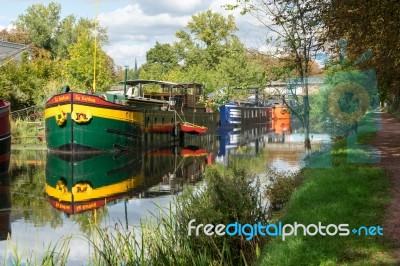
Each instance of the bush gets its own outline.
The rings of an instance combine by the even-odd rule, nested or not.
[[[300,186],[303,180],[301,174],[291,172],[283,171],[278,171],[274,169],[269,168],[267,172],[268,180],[268,185],[265,191],[265,195],[269,202],[269,206],[268,211],[270,216],[275,212],[281,210],[286,204],[289,200],[294,190]]]

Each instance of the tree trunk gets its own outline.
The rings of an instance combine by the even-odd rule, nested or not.
[[[305,133],[304,140],[304,146],[306,150],[311,150],[310,132],[309,127],[309,121],[310,105],[309,107],[308,93],[307,94],[305,97],[304,95],[304,135]],[[308,91],[307,89],[307,93]]]

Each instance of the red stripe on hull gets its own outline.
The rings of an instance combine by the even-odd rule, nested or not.
[[[117,200],[123,196],[112,196],[114,197],[103,198],[95,200],[84,202],[75,203],[61,202],[59,200],[48,197],[47,199],[51,205],[55,208],[64,212],[68,214],[75,214],[83,212],[100,208],[104,206],[109,202],[111,202]]]
[[[173,127],[175,127],[171,124],[169,125],[153,125],[149,128],[149,132],[160,133],[172,133]]]
[[[121,107],[121,105],[109,102],[99,96],[95,95],[80,93],[72,92],[68,92],[70,93],[66,93],[53,96],[48,102],[47,100],[46,106],[50,106],[52,105],[71,102],[71,97],[73,101],[73,103],[80,103],[97,105],[115,107]]]
[[[0,155],[0,163],[6,162],[10,160],[10,152],[8,152],[8,153]]]

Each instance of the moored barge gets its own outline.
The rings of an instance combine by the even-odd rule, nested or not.
[[[46,141],[48,149],[55,152],[84,151],[93,152],[139,150],[151,147],[155,148],[168,142],[191,137],[180,127],[189,123],[203,129],[207,128],[207,132],[216,132],[219,122],[219,112],[210,112],[201,101],[203,94],[203,88],[201,84],[195,83],[179,83],[151,80],[128,80],[123,83],[124,89],[105,92],[88,93],[72,92],[68,87],[64,87],[62,93],[55,95],[46,103],[45,110]],[[145,87],[149,87],[154,93],[145,93]],[[204,130],[199,133],[206,133]]]

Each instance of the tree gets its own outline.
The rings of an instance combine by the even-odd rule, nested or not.
[[[20,29],[17,28],[13,28],[9,30],[8,29],[4,29],[1,31],[0,32],[0,39],[8,42],[12,42],[16,43],[23,44],[27,45],[31,43],[31,42],[27,33],[24,31]]]
[[[178,58],[176,52],[175,52],[173,47],[169,44],[161,44],[158,42],[155,43],[157,44],[146,53],[146,59],[148,64],[161,64],[165,69],[166,72],[170,69],[178,66]]]
[[[77,36],[75,31],[74,31],[76,19],[74,15],[69,15],[61,21],[57,28],[56,34],[55,34],[52,48],[53,54],[56,59],[64,59],[69,57],[68,50],[69,46],[73,45],[77,40],[76,41]]]
[[[27,13],[19,15],[15,23],[16,27],[28,33],[29,37],[32,42],[36,47],[45,49],[51,51],[54,44],[54,36],[56,35],[57,27],[59,22],[61,10],[61,5],[58,3],[50,2],[47,7],[42,4],[34,4],[27,8]]]
[[[45,96],[44,88],[50,80],[59,79],[60,77],[61,68],[57,62],[50,59],[50,53],[43,49],[36,48],[31,50],[28,58],[27,54],[23,54],[20,61],[9,61],[0,68],[0,97],[9,100],[12,104],[14,110],[16,110],[37,104],[42,101]]]
[[[224,17],[220,14],[208,10],[192,16],[192,20],[187,24],[186,30],[181,30],[176,33],[176,36],[179,40],[175,45],[183,65],[188,67],[192,65],[201,64],[209,70],[214,70],[219,63],[221,58],[226,57],[231,51],[229,48],[230,43],[238,38],[233,33],[237,30],[233,16]]]
[[[93,84],[94,41],[93,34],[97,33],[96,79],[97,85],[103,88],[113,82],[116,75],[113,60],[101,49],[101,45],[107,42],[107,34],[105,28],[97,27],[95,32],[95,24],[93,20],[81,18],[77,19],[72,14],[60,21],[60,5],[52,2],[47,7],[42,4],[35,4],[28,8],[26,13],[19,16],[15,23],[16,27],[10,30],[4,30],[0,32],[0,36],[5,40],[29,45],[29,51],[23,54],[20,61],[9,61],[0,68],[0,97],[11,101],[14,110],[37,104],[41,105],[63,85],[67,84],[85,90]]]
[[[233,53],[229,56],[223,57],[218,67],[218,71],[222,85],[224,86],[236,88],[242,88],[255,87],[260,88],[266,85],[267,79],[264,67],[262,63],[258,58],[254,58],[251,54],[247,52],[243,48],[243,51],[237,50],[239,52]]]
[[[305,137],[305,149],[311,149],[309,133],[309,118],[310,110],[308,86],[308,77],[310,76],[313,59],[318,51],[320,51],[324,42],[319,38],[322,30],[321,6],[313,1],[307,0],[255,0],[251,2],[247,0],[237,0],[237,5],[227,5],[227,9],[241,8],[243,13],[249,13],[254,17],[266,28],[272,33],[271,39],[273,43],[277,48],[281,55],[290,56],[294,59],[290,62],[294,67],[299,77],[300,85],[302,86],[304,95],[293,95],[294,99],[299,103],[298,108],[292,110],[294,114],[298,117],[304,129]]]
[[[81,18],[78,21],[74,15],[70,15],[61,20],[61,6],[59,3],[51,2],[46,6],[42,4],[35,4],[29,7],[28,8],[25,14],[19,15],[15,23],[16,27],[16,32],[21,32],[25,34],[29,37],[29,42],[34,47],[48,51],[51,53],[51,59],[61,60],[69,58],[68,49],[69,47],[77,42],[77,37],[89,30],[95,31],[95,24],[93,20]],[[106,43],[108,39],[105,29],[97,26],[96,28],[98,41],[99,40],[100,45]]]
[[[356,61],[362,54],[368,50],[373,51],[373,57],[358,66],[359,69],[366,68],[372,68],[376,70],[380,93],[381,101],[387,101],[396,103],[400,103],[400,25],[398,22],[400,14],[400,2],[395,0],[381,1],[331,0],[324,6],[323,13],[324,24],[326,25],[326,36],[329,41],[336,44],[339,39],[346,39],[348,44],[346,54],[350,61]]]
[[[96,57],[94,52],[95,48],[95,41],[90,35],[89,30],[78,37],[77,43],[73,45],[69,48],[70,59],[64,61],[65,71],[64,75],[70,83],[70,85],[77,87],[78,90],[86,90],[93,86],[94,72],[94,60],[96,63],[96,87],[103,89],[108,85],[114,82],[115,75],[114,70],[114,65],[113,61],[105,52],[100,49],[97,50]]]

